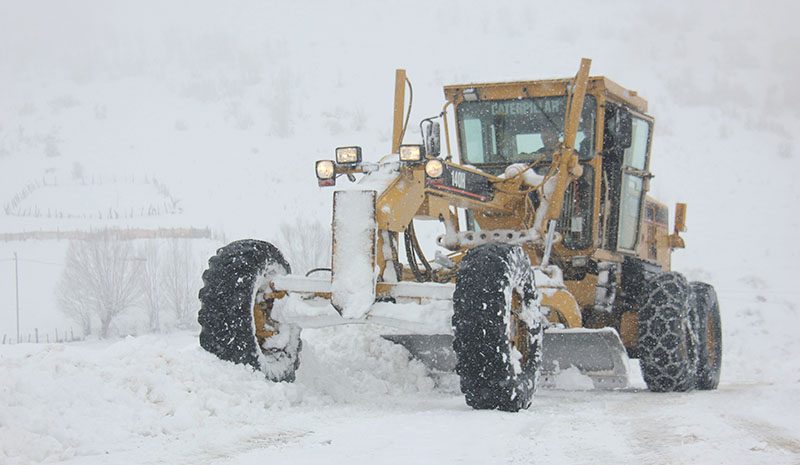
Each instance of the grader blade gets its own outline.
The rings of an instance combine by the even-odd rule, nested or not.
[[[420,361],[430,369],[436,371],[454,371],[456,364],[456,355],[452,348],[454,336],[445,334],[429,335],[406,334],[404,335],[383,335],[382,337],[406,348],[414,358]]]
[[[571,367],[577,368],[582,376],[588,377],[595,389],[618,389],[628,387],[628,355],[616,331],[610,327],[602,329],[556,329],[546,330],[544,334],[541,367],[540,387],[572,389],[573,383],[558,382],[560,374]],[[405,335],[384,335],[383,338],[403,346],[418,360],[434,371],[454,371],[456,363],[456,357],[452,347],[453,335],[421,335],[407,334]]]
[[[628,358],[626,350],[616,331],[612,328],[592,329],[578,329],[551,329],[545,331],[542,346],[543,350],[540,386],[555,388],[559,387],[559,374],[564,370],[574,367],[578,369],[581,375],[588,377],[593,383],[595,389],[616,389],[628,387]]]

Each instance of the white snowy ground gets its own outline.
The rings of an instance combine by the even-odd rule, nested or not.
[[[648,98],[655,126],[652,195],[666,203],[689,202],[687,249],[674,253],[674,268],[716,285],[721,298],[725,345],[722,381],[718,391],[687,393],[541,391],[529,411],[514,414],[468,410],[452,377],[433,380],[403,350],[377,338],[378,329],[365,327],[307,331],[297,384],[271,385],[247,369],[223,363],[200,349],[192,332],[58,345],[0,345],[0,465],[50,462],[74,464],[331,463],[800,463],[800,349],[796,335],[800,297],[797,285],[800,152],[796,132],[800,126],[798,3],[787,0],[715,2],[674,1],[660,6],[626,0],[557,2],[508,1],[306,2],[117,2],[94,0],[23,2],[0,0],[0,202],[4,207],[36,180],[57,179],[63,190],[38,190],[7,215],[0,212],[0,233],[128,227],[207,227],[229,238],[275,238],[282,223],[298,218],[330,219],[330,190],[316,189],[312,162],[330,156],[336,146],[362,144],[366,159],[377,160],[389,147],[394,68],[406,67],[415,89],[409,142],[418,137],[414,122],[441,111],[443,84],[571,76],[583,56],[593,58],[592,75],[604,75]],[[52,289],[60,276],[66,241],[0,241],[0,336],[15,334],[13,252],[20,256],[21,332],[64,330],[71,324],[55,307]],[[166,200],[178,200],[179,213],[149,217],[134,214]],[[86,195],[74,183],[77,173],[102,181],[107,193]],[[155,178],[169,189],[169,197],[140,181]],[[79,218],[47,218],[47,208]],[[119,210],[121,218],[96,218],[109,209]],[[120,335],[138,326],[119,323]],[[633,388],[644,387],[634,370]]]
[[[305,332],[301,366],[295,384],[265,382],[259,372],[218,360],[198,347],[195,333],[134,337],[115,341],[66,344],[0,346],[0,463],[127,464],[381,463],[394,464],[490,463],[553,464],[626,463],[647,464],[716,463],[759,464],[796,464],[800,459],[800,363],[795,356],[800,348],[792,328],[800,315],[795,304],[767,300],[775,320],[768,323],[754,305],[723,298],[725,345],[722,381],[717,391],[663,394],[649,393],[632,362],[631,389],[621,391],[539,390],[530,410],[517,413],[472,410],[465,405],[454,375],[432,378],[420,363],[409,360],[405,350],[379,338],[379,328],[345,327]]]

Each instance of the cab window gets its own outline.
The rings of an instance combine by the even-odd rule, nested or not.
[[[505,165],[518,162],[531,162],[543,157],[545,163],[552,159],[553,144],[563,140],[564,120],[567,102],[567,97],[563,95],[557,96],[489,101],[463,102],[457,108],[458,129],[461,143],[462,163],[479,166],[484,165]],[[595,98],[590,95],[585,95],[579,130],[576,139],[576,148],[582,161],[590,160],[594,155],[594,131],[597,107]]]
[[[646,177],[647,158],[651,127],[649,122],[633,115],[632,122],[632,133],[631,146],[624,151],[623,160],[623,171],[620,194],[620,209],[617,245],[619,249],[634,250],[637,244],[639,233],[639,227],[642,203],[644,199],[644,184]]]

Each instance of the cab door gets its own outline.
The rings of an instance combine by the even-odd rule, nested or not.
[[[639,241],[642,210],[648,181],[652,176],[648,171],[649,161],[648,157],[652,128],[652,122],[633,114],[631,124],[631,145],[623,151],[620,197],[619,220],[617,234],[617,249],[626,252],[634,252]]]

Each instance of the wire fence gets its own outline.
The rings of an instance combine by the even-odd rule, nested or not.
[[[137,228],[108,228],[96,231],[72,230],[54,230],[29,231],[10,233],[0,233],[0,241],[6,242],[34,240],[86,240],[104,234],[112,234],[119,239],[144,239],[167,238],[190,239],[207,239],[224,240],[224,235],[207,228],[159,228],[155,229]]]
[[[76,335],[73,329],[59,331],[57,328],[50,330],[39,331],[39,328],[35,328],[33,333],[21,334],[19,340],[16,340],[15,335],[3,334],[0,344],[3,345],[27,343],[64,343],[79,342],[85,340],[85,337],[80,334]]]

